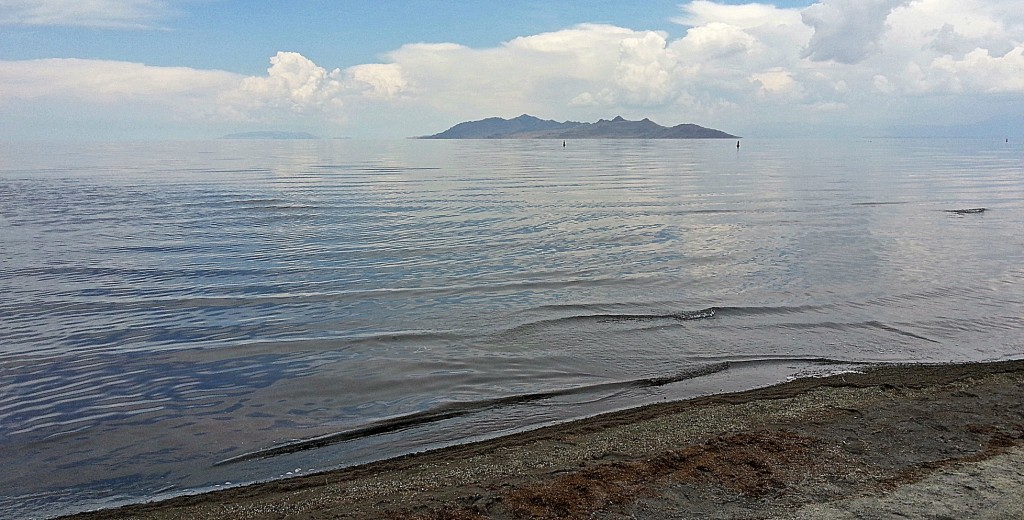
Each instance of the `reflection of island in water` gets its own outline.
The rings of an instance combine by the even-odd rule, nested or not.
[[[693,124],[682,124],[671,127],[664,127],[646,118],[639,121],[626,120],[620,116],[610,120],[601,119],[595,123],[561,122],[541,119],[524,114],[513,119],[508,120],[496,117],[460,123],[441,133],[419,137],[421,139],[688,139],[733,138],[738,137],[718,130],[707,128]]]

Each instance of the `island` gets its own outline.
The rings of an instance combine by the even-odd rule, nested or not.
[[[739,137],[719,130],[704,127],[694,124],[681,124],[670,127],[661,126],[647,118],[637,121],[631,121],[618,116],[610,120],[601,119],[594,123],[568,121],[562,122],[542,119],[526,114],[511,119],[493,117],[481,120],[459,123],[443,132],[426,136],[416,137],[420,139],[718,139]]]

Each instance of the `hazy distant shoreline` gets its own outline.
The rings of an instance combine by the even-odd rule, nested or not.
[[[253,132],[232,133],[223,136],[219,139],[254,140],[317,140],[322,138],[311,133],[303,132],[271,131],[251,131]]]

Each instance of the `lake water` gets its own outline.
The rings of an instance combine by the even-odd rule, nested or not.
[[[733,141],[543,141],[361,141],[0,144],[0,468],[0,518],[44,517],[345,466],[653,402],[742,389],[882,362],[943,363],[1024,357],[1024,146],[1000,141],[908,140],[797,141],[747,139],[738,151]]]

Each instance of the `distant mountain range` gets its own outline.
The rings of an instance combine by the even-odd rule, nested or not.
[[[620,116],[610,120],[602,119],[593,123],[547,121],[525,114],[510,120],[496,117],[460,123],[441,133],[419,137],[421,139],[689,139],[734,138],[738,136],[693,124],[682,124],[671,127],[664,127],[646,118],[639,121],[629,121]]]

